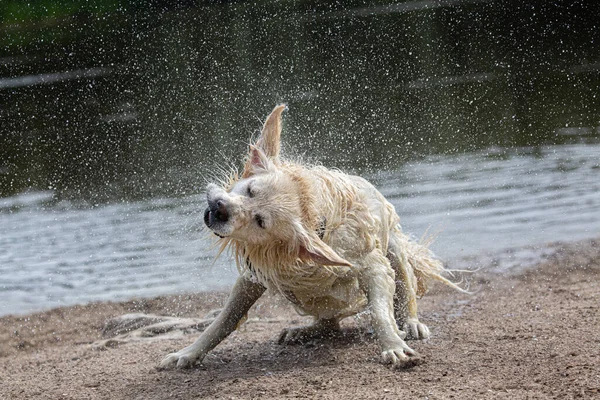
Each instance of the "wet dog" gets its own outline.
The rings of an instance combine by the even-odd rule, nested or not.
[[[425,293],[430,280],[438,280],[460,290],[458,286],[442,276],[445,271],[442,263],[423,245],[409,239],[401,230],[395,209],[374,186],[362,178],[319,166],[307,166],[287,161],[280,156],[281,116],[286,107],[280,104],[268,116],[258,140],[251,145],[241,175],[234,175],[223,185],[210,184],[207,188],[207,208],[203,217],[207,227],[218,236],[222,250],[229,248],[236,258],[240,275],[224,308],[215,320],[192,345],[169,355],[159,364],[161,368],[188,367],[199,361],[235,329],[251,307],[267,289],[279,293],[292,302],[300,313],[314,316],[314,323],[306,327],[283,330],[280,342],[296,341],[325,334],[338,328],[339,320],[368,309],[381,351],[382,361],[402,366],[415,359],[416,354],[403,339],[427,339],[430,330],[418,320],[416,299]]]

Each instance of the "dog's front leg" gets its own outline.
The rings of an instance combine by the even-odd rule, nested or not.
[[[430,334],[428,327],[419,321],[417,313],[417,280],[412,266],[405,251],[402,250],[402,245],[399,241],[401,237],[402,233],[396,230],[390,237],[387,257],[396,273],[396,285],[395,292],[396,296],[394,300],[395,317],[399,327],[408,333],[406,339],[414,339],[416,340],[429,338]]]
[[[367,266],[361,275],[362,285],[366,291],[372,316],[373,326],[377,336],[382,352],[382,360],[386,363],[391,363],[395,365],[404,365],[412,360],[417,356],[416,352],[407,345],[404,340],[406,333],[399,330],[395,322],[393,306],[393,298],[395,290],[394,272],[388,260],[382,254],[369,257],[374,262]]]
[[[223,309],[211,324],[192,345],[184,348],[176,353],[171,353],[159,363],[159,369],[165,369],[174,367],[181,368],[186,368],[203,359],[205,355],[235,330],[239,322],[246,314],[250,308],[261,296],[265,290],[264,286],[253,282],[244,276],[240,276],[236,282]]]

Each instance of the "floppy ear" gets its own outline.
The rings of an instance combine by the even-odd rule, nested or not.
[[[305,261],[311,261],[317,264],[337,266],[346,266],[351,267],[351,264],[340,256],[329,246],[318,237],[315,235],[310,235],[303,241],[304,243],[300,246],[299,258]]]
[[[260,165],[257,161],[255,153],[255,150],[258,150],[264,158],[271,160],[274,165],[277,165],[279,161],[280,146],[281,128],[281,115],[288,107],[283,104],[275,107],[264,123],[261,133],[255,145],[251,145],[249,157],[245,163],[242,178],[247,178],[255,173],[255,167]],[[267,166],[262,162],[263,167]]]

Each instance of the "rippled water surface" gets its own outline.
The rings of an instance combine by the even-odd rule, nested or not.
[[[35,192],[0,199],[0,314],[21,313],[57,306],[101,300],[116,300],[162,294],[173,294],[223,288],[232,283],[236,275],[234,263],[226,255],[214,262],[215,251],[211,247],[202,223],[203,195],[114,204],[95,207],[79,207],[67,201],[55,201],[52,192]],[[548,242],[573,240],[598,236],[600,229],[600,144],[575,144],[514,150],[494,149],[454,156],[434,156],[393,171],[381,171],[369,177],[394,205],[401,216],[404,229],[418,237],[428,230],[439,235],[433,247],[440,257],[460,267],[478,267],[465,260],[471,256],[522,246],[542,247]]]
[[[545,243],[600,236],[600,163],[600,34],[597,2],[458,0],[454,1],[216,2],[15,1],[0,2],[0,314],[21,313],[61,305],[225,288],[236,278],[235,266],[225,255],[216,261],[202,222],[204,183],[236,163],[270,109],[282,101],[290,107],[284,117],[283,148],[289,155],[362,174],[374,182],[398,209],[405,232],[438,234],[433,249],[454,268],[491,265],[499,271],[537,261]]]

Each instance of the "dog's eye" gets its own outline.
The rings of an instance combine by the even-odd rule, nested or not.
[[[248,184],[247,191],[247,195],[249,198],[253,198],[255,195],[254,191],[253,191],[251,186],[249,185]]]
[[[265,227],[265,225],[263,217],[261,215],[257,214],[254,218],[256,222],[259,227],[264,229]]]

